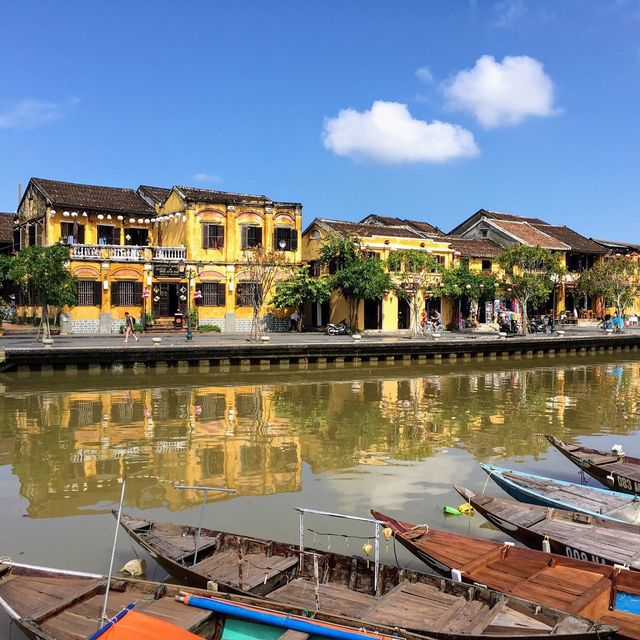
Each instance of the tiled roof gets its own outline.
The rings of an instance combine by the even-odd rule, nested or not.
[[[546,222],[538,218],[500,212],[490,210],[482,209],[481,212],[484,212],[485,216],[494,218],[500,220],[518,222],[527,222],[531,224],[547,224]]]
[[[575,252],[588,253],[605,253],[606,251],[601,245],[565,226],[544,224],[533,224],[536,228],[570,246],[571,250]]]
[[[405,226],[413,228],[427,235],[428,237],[436,235],[443,235],[443,233],[436,227],[425,221],[421,221],[408,219],[402,219],[395,217],[376,215],[378,214],[373,214],[364,218],[360,223],[382,226]]]
[[[455,251],[459,251],[464,257],[492,258],[496,257],[502,252],[503,248],[490,240],[480,239],[471,239],[449,236],[445,236],[443,240],[449,242],[451,247]]]
[[[627,242],[609,240],[594,238],[589,238],[593,241],[597,243],[607,250],[618,252],[623,252],[640,251],[640,244],[629,243]]]
[[[424,237],[416,231],[410,229],[405,226],[401,226],[366,224],[343,221],[332,220],[319,218],[314,221],[326,229],[339,234],[360,237],[371,237],[375,236],[380,237],[396,237],[419,238]]]
[[[491,224],[513,236],[524,244],[534,246],[539,246],[547,249],[567,251],[572,248],[563,242],[545,233],[527,222],[521,221],[510,221],[499,219],[488,220]]]
[[[13,223],[15,214],[11,212],[0,212],[0,244],[13,244],[13,230],[14,226]]]
[[[31,183],[37,187],[47,198],[53,206],[98,211],[104,211],[136,213],[147,215],[154,215],[154,210],[133,189],[99,186],[56,181],[38,178],[32,178]]]
[[[146,185],[141,185],[138,189],[139,192],[141,192],[148,197],[153,201],[158,204],[163,203],[171,192],[171,188],[158,187]]]

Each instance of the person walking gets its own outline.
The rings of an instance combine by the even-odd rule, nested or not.
[[[139,339],[135,334],[135,321],[133,317],[127,312],[125,312],[124,342],[127,343],[129,336],[132,336],[138,343]]]
[[[298,329],[298,325],[300,318],[300,314],[296,308],[290,316],[290,331],[297,331]]]

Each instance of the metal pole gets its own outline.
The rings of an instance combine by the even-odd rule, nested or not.
[[[377,589],[380,559],[379,557],[380,551],[380,526],[386,523],[375,519],[364,517],[343,514],[299,507],[293,507],[300,513],[300,540],[301,570],[302,568],[303,547],[304,535],[304,514],[308,513],[327,516],[342,519],[366,522],[375,524],[374,567],[374,593],[377,593]]]
[[[122,487],[116,525],[115,529],[114,538],[107,582],[103,607],[99,625],[101,629],[106,620],[106,614],[110,587],[113,569],[114,560],[117,541],[120,524],[126,484],[126,477],[123,476],[122,481]]]
[[[552,304],[551,332],[552,334],[555,333],[555,322],[556,300],[556,284],[554,279],[553,289]]]
[[[213,491],[225,493],[235,493],[236,489],[213,487],[186,485],[173,485],[177,489],[202,491],[204,492],[199,519],[197,534],[196,533],[195,547],[193,564],[196,564],[198,555],[201,532],[204,515],[204,512],[209,491]]]

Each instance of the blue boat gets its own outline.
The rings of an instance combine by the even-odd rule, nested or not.
[[[527,503],[579,512],[617,522],[640,524],[640,501],[637,497],[601,488],[593,487],[545,477],[481,463],[482,468],[504,491],[517,500]]]

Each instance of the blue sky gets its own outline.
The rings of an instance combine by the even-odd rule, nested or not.
[[[18,183],[26,184],[30,176],[116,186],[183,184],[225,190],[265,194],[274,199],[303,202],[305,223],[318,216],[356,220],[371,213],[423,219],[448,230],[481,207],[536,216],[573,227],[587,235],[640,242],[638,150],[640,146],[640,0],[470,1],[341,1],[145,2],[50,1],[4,2],[0,35],[0,210],[15,210]]]

